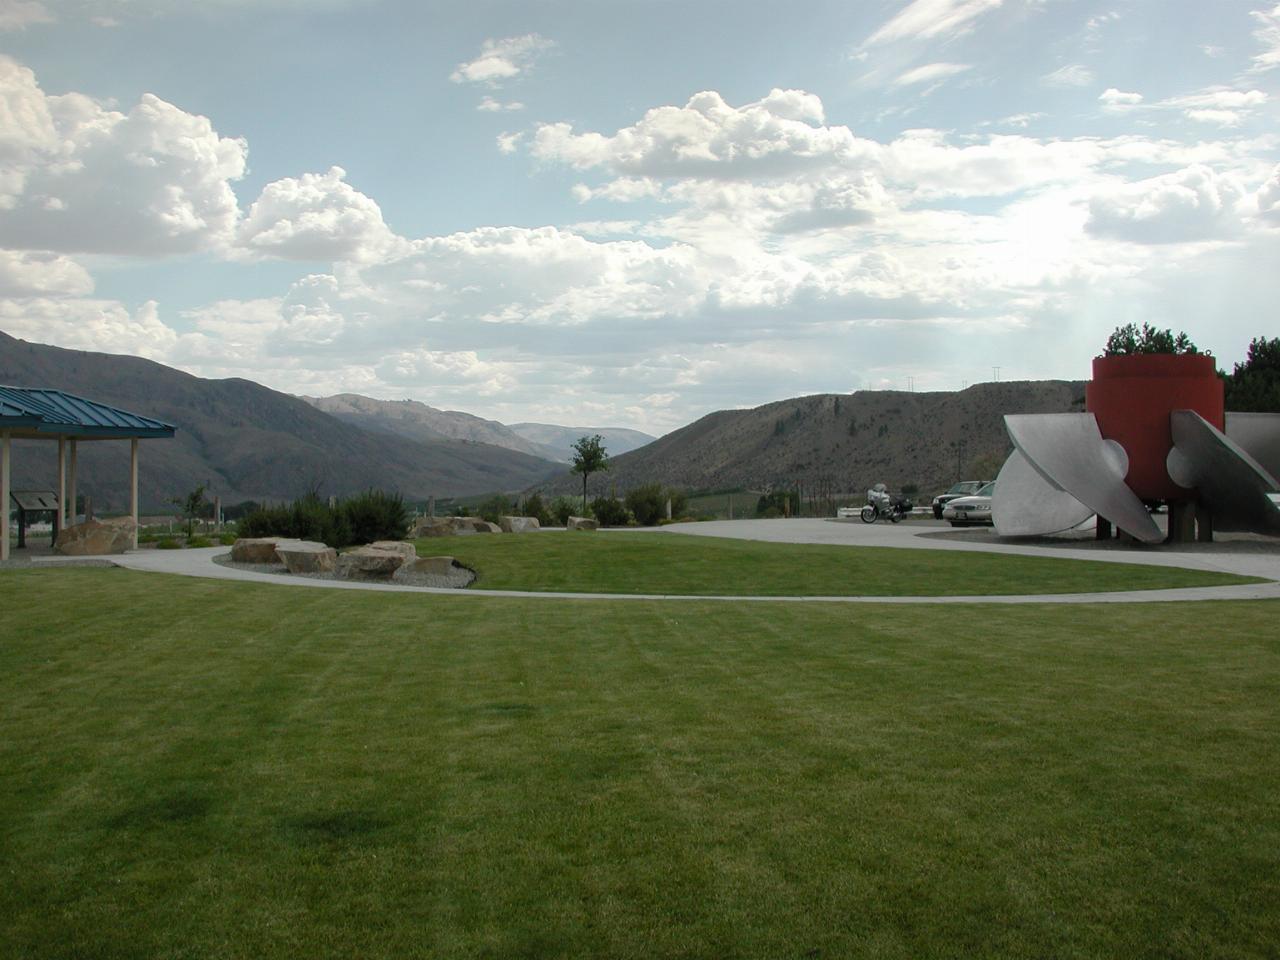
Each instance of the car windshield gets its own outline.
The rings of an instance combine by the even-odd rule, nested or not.
[[[975,481],[969,481],[956,483],[953,487],[948,490],[948,494],[959,495],[971,495],[978,491],[982,483]]]
[[[995,481],[991,481],[984,486],[977,492],[976,496],[985,496],[989,497],[994,495],[995,485]]]

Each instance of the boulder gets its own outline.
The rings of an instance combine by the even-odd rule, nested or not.
[[[299,574],[324,573],[332,572],[336,569],[337,557],[336,550],[322,543],[309,541],[281,541],[276,546],[275,551],[290,573]]]
[[[403,569],[407,570],[412,569],[413,573],[429,575],[445,576],[450,574],[454,568],[454,558],[450,556],[422,557],[407,563]]]
[[[58,533],[53,552],[69,556],[93,556],[123,553],[132,548],[134,536],[137,526],[129,516],[100,521],[90,520],[64,528]]]
[[[477,518],[472,521],[475,533],[498,533],[502,532],[502,528],[497,524],[488,522],[482,519]]]
[[[277,544],[285,542],[288,538],[272,537],[270,538],[241,538],[236,540],[232,547],[231,558],[232,562],[245,563],[269,564],[281,562],[276,553]]]
[[[389,541],[381,540],[368,544],[369,548],[400,553],[408,560],[416,559],[417,555],[416,550],[413,544],[406,541]]]
[[[337,575],[344,579],[389,582],[398,569],[408,560],[402,552],[377,549],[370,546],[363,546],[344,553],[337,558]]]
[[[413,537],[438,537],[455,535],[455,529],[449,518],[435,517],[426,517],[418,520],[413,533]]]
[[[455,535],[471,535],[477,532],[475,527],[476,519],[468,517],[450,517],[448,520]]]
[[[597,530],[599,527],[599,522],[593,518],[576,517],[572,516],[567,519],[566,529],[571,530]]]
[[[539,521],[534,517],[502,516],[499,522],[501,531],[509,533],[520,533],[533,532],[540,529]]]

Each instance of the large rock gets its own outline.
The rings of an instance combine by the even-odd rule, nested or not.
[[[501,531],[509,533],[522,533],[538,531],[540,527],[539,521],[534,517],[502,516],[499,522]]]
[[[309,541],[280,541],[275,548],[276,555],[283,562],[290,573],[299,574],[324,573],[332,572],[336,569],[337,557],[336,550],[322,543]]]
[[[418,520],[413,533],[413,537],[439,537],[455,535],[455,528],[448,517],[425,517]]]
[[[408,560],[416,559],[417,555],[416,550],[413,544],[406,541],[389,541],[381,540],[368,544],[369,548],[400,553]]]
[[[454,568],[454,559],[451,555],[419,558],[409,562],[402,568],[418,574],[444,576],[451,574]]]
[[[396,571],[409,560],[403,552],[377,549],[371,546],[364,546],[342,553],[337,560],[337,575],[343,579],[387,582],[391,580]]]
[[[566,530],[597,530],[599,527],[599,523],[596,519],[570,516],[567,520]]]
[[[232,547],[231,554],[231,561],[241,563],[268,564],[281,562],[276,553],[277,544],[288,542],[287,538],[275,537],[268,538],[241,538],[236,540]]]
[[[69,556],[93,556],[123,553],[132,548],[136,525],[130,517],[121,517],[101,521],[91,520],[64,528],[58,533],[53,552]],[[0,505],[6,509],[8,505]]]
[[[454,528],[455,533],[459,535],[468,535],[478,533],[500,532],[501,528],[496,524],[490,523],[480,518],[468,517],[452,517],[448,519]]]

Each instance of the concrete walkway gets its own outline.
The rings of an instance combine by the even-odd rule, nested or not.
[[[933,526],[835,523],[822,520],[723,521],[665,527],[661,532],[793,543],[818,543],[910,549],[934,549],[1000,553],[1172,566],[1264,577],[1271,582],[1247,585],[1079,594],[920,597],[912,596],[698,596],[647,594],[619,594],[453,589],[314,579],[243,570],[214,563],[214,557],[227,553],[226,546],[187,550],[143,550],[109,558],[115,565],[132,570],[295,587],[431,594],[484,599],[497,597],[543,600],[733,602],[936,604],[947,603],[1018,604],[1144,603],[1180,601],[1280,599],[1280,544],[1260,551],[1150,550],[1127,551],[976,543],[920,536],[940,529]],[[653,530],[608,531],[595,536],[642,535]],[[59,559],[51,557],[36,564],[55,564]]]

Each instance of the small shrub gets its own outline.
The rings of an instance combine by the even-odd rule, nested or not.
[[[228,546],[233,545],[237,539],[237,534],[233,532],[224,532],[219,537],[219,541],[221,545]]]
[[[625,526],[630,518],[630,514],[626,507],[621,501],[611,498],[600,496],[591,502],[592,513],[602,526]]]
[[[379,540],[402,540],[408,535],[410,523],[402,495],[370,490],[339,503],[339,508],[347,525],[349,538],[346,543],[367,543]]]
[[[540,526],[552,526],[554,519],[550,511],[538,493],[533,493],[527,497],[521,507],[521,515],[537,519]]]
[[[580,504],[579,500],[562,496],[557,496],[548,507],[551,516],[559,526],[567,526],[569,517],[575,516]]]
[[[212,542],[209,538],[201,535],[189,537],[185,545],[189,548],[204,548],[212,546]]]
[[[157,549],[173,550],[181,548],[182,544],[176,539],[169,537],[161,538],[157,543]]]
[[[682,491],[663,487],[658,482],[631,489],[626,496],[626,505],[641,526],[653,526],[666,519],[666,506],[668,499],[672,502],[672,518],[679,518],[686,512],[688,504],[687,497]]]
[[[515,511],[513,503],[504,494],[494,494],[483,502],[477,507],[477,516],[491,523],[498,523],[501,516],[506,515],[512,515]]]

